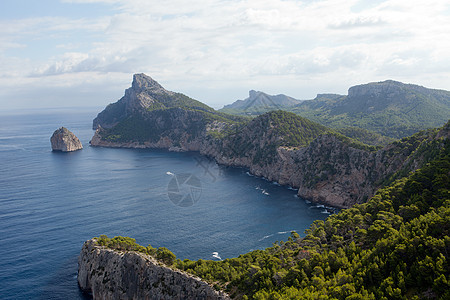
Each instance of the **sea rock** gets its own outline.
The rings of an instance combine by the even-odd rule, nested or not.
[[[91,293],[94,299],[205,299],[230,299],[227,294],[216,290],[210,285],[197,277],[175,269],[169,268],[151,256],[139,252],[129,251],[125,252],[106,248],[98,245],[95,238],[84,243],[78,259],[78,285],[85,293]]]
[[[52,150],[55,151],[69,152],[79,150],[83,148],[83,147],[79,139],[70,131],[66,128],[65,127],[61,127],[54,132],[50,140],[51,142]]]

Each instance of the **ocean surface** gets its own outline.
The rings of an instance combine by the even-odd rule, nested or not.
[[[86,299],[77,286],[77,257],[84,241],[101,234],[130,236],[143,246],[167,247],[181,259],[221,259],[234,257],[252,250],[265,248],[280,240],[286,240],[293,229],[301,235],[315,219],[326,219],[327,215],[323,207],[317,206],[297,197],[295,190],[250,175],[245,169],[225,167],[195,153],[176,153],[160,150],[114,149],[90,147],[88,143],[93,134],[92,121],[101,108],[80,109],[58,109],[21,112],[0,112],[0,299]],[[51,151],[50,138],[54,130],[64,125],[81,139],[84,149],[73,153],[57,153]]]

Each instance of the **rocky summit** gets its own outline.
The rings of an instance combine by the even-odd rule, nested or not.
[[[54,132],[50,140],[51,142],[52,150],[54,151],[69,152],[79,150],[83,148],[83,147],[79,139],[70,131],[66,128],[65,127],[61,127]]]

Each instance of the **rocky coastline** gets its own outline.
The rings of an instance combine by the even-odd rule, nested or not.
[[[101,133],[98,129],[91,141],[91,146],[119,148],[131,148],[166,149],[170,151],[196,151],[215,160],[220,165],[247,168],[251,174],[285,185],[298,189],[298,196],[313,202],[319,203],[338,208],[348,208],[355,204],[364,202],[373,195],[382,185],[384,180],[401,170],[408,172],[418,169],[426,162],[423,157],[410,155],[418,149],[411,147],[406,150],[402,144],[391,144],[375,152],[371,152],[351,147],[334,136],[330,135],[321,135],[306,147],[298,149],[291,149],[284,147],[279,147],[272,163],[264,165],[254,164],[251,156],[245,157],[232,157],[225,155],[221,150],[223,145],[217,145],[217,141],[207,138],[178,143],[164,136],[157,142],[133,142],[121,143],[108,141],[101,139]],[[423,136],[424,146],[429,142],[439,139],[448,139],[449,134],[448,125],[437,134],[427,138]]]
[[[132,85],[118,102],[111,104],[95,118],[93,125],[96,130],[90,144],[97,147],[166,149],[170,151],[196,151],[215,160],[220,165],[247,168],[251,174],[298,189],[298,196],[313,202],[340,208],[347,208],[359,203],[363,203],[373,196],[378,189],[397,178],[400,173],[404,175],[421,167],[427,162],[428,156],[423,153],[431,143],[437,150],[442,140],[448,140],[449,132],[449,125],[444,126],[438,134],[432,130],[415,134],[414,136],[392,143],[377,150],[367,148],[325,127],[290,113],[280,111],[263,115],[251,120],[235,120],[232,116],[220,114],[200,102],[166,90],[155,81],[144,74],[135,74]],[[278,143],[292,137],[289,130],[295,131],[303,140],[293,146],[285,146]]]

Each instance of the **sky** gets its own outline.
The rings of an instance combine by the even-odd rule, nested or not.
[[[348,88],[354,85],[390,79],[434,88],[450,90],[450,1],[446,0],[303,0],[157,0],[0,0],[0,110],[40,108],[104,106],[121,98],[130,85],[133,73],[145,73],[169,90],[183,93],[216,108],[247,97],[249,90],[257,90],[272,94],[285,94],[298,99],[312,99],[319,93],[347,94]]]

